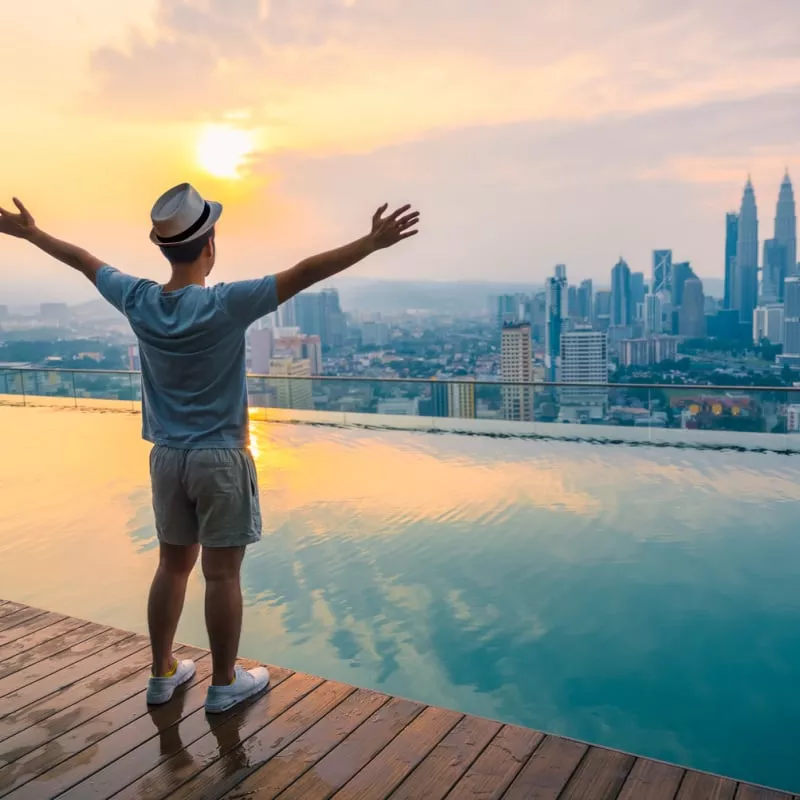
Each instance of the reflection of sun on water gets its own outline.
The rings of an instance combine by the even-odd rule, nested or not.
[[[199,166],[214,177],[226,179],[237,179],[242,177],[240,171],[244,165],[247,158],[256,148],[253,133],[228,125],[211,125],[204,128],[197,145],[196,155]]]

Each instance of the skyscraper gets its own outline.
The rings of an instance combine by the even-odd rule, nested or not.
[[[679,317],[679,329],[681,335],[690,338],[703,338],[706,332],[705,319],[705,300],[702,282],[696,278],[690,278],[683,284],[683,301],[680,308]]]
[[[568,300],[566,269],[565,265],[557,265],[555,269],[555,276],[548,278],[545,285],[546,295],[545,359],[546,375],[548,381],[557,381],[560,356],[560,346],[563,324],[567,311],[566,304]]]
[[[673,265],[672,304],[673,308],[680,308],[683,300],[684,285],[688,279],[698,279],[692,268],[690,262],[678,262]]]
[[[571,319],[579,319],[580,317],[579,311],[578,290],[577,286],[568,286],[568,317]]]
[[[531,327],[526,323],[517,323],[504,326],[501,337],[501,381],[512,383],[531,384],[533,375],[532,366]],[[531,421],[533,417],[533,385],[503,387],[502,392],[504,418],[508,420]]]
[[[753,341],[756,345],[760,345],[765,339],[774,345],[783,343],[784,325],[784,304],[776,303],[756,307],[754,312]]]
[[[562,334],[562,381],[572,384],[603,384],[608,382],[608,341],[606,333],[585,329]],[[608,399],[608,391],[599,386],[589,385],[584,388],[572,386],[560,388],[560,403],[559,420],[564,421],[584,421],[602,419],[605,415],[605,410]]]
[[[663,317],[661,297],[659,295],[650,293],[646,295],[644,306],[644,320],[645,332],[649,335],[654,335],[662,333],[663,329]]]
[[[639,305],[644,303],[645,291],[645,277],[643,272],[632,272],[630,281],[631,283],[631,289],[633,308],[636,309]]]
[[[787,276],[797,275],[797,225],[795,203],[792,185],[787,169],[780,187],[779,195],[776,212],[774,240],[786,249]]]
[[[738,233],[733,305],[739,312],[740,323],[752,326],[753,309],[757,306],[758,290],[758,221],[756,200],[751,180],[749,176],[744,191],[740,211]]]
[[[739,214],[735,210],[726,214],[725,260],[724,273],[724,292],[723,309],[730,309],[734,307],[733,302],[735,294],[735,275],[739,222]]]
[[[800,277],[795,276],[785,279],[783,352],[783,353],[800,359]]]
[[[631,287],[631,272],[625,260],[621,258],[612,269],[611,278],[611,304],[610,325],[615,326],[626,326],[632,324],[635,316],[633,298]]]
[[[651,293],[656,294],[670,294],[672,285],[672,250],[655,250],[653,253],[653,276],[651,289]]]
[[[593,284],[591,279],[583,280],[578,289],[578,300],[579,316],[582,320],[587,321],[591,320],[593,311]]]
[[[788,253],[786,245],[781,243],[775,239],[764,240],[762,271],[761,302],[765,304],[779,302],[783,300],[785,278],[789,275]]]

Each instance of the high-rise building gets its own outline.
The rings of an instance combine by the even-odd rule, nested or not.
[[[784,288],[784,320],[783,353],[800,359],[800,277],[795,276],[786,278]]]
[[[672,250],[653,250],[653,272],[651,289],[651,293],[656,294],[670,294],[672,286]]]
[[[698,279],[692,268],[690,262],[678,262],[673,264],[673,276],[672,291],[671,295],[673,309],[681,308],[683,298],[684,285],[688,279]]]
[[[586,329],[563,333],[561,347],[562,355],[561,382],[578,385],[563,386],[559,391],[560,399],[559,420],[564,421],[585,421],[602,419],[605,415],[609,392],[601,387],[608,382],[608,342],[606,333]],[[581,389],[580,384],[590,384]]]
[[[275,388],[277,397],[277,407],[291,409],[313,409],[312,381],[306,379],[311,377],[310,362],[304,359],[298,360],[288,358],[272,358],[269,369],[270,379],[269,384]]]
[[[498,327],[502,329],[504,324],[522,321],[522,316],[521,305],[525,298],[518,294],[505,294],[497,297],[497,306],[496,317]]]
[[[774,345],[783,343],[784,307],[780,302],[756,307],[753,320],[753,340],[756,345],[761,344],[765,339]]]
[[[578,291],[578,287],[573,285],[568,287],[568,317],[577,321],[580,317],[579,310]]]
[[[276,314],[277,327],[285,328],[298,327],[296,312],[296,297],[293,297],[278,307]]]
[[[633,296],[631,286],[631,273],[628,265],[621,257],[611,271],[611,307],[610,322],[611,326],[628,326],[632,324],[635,318]]]
[[[758,221],[756,200],[751,180],[748,176],[740,208],[735,273],[733,305],[739,312],[740,323],[744,325],[752,325],[753,309],[757,306],[758,289]]]
[[[545,358],[546,377],[548,381],[557,381],[560,358],[560,346],[563,323],[567,315],[568,290],[566,272],[566,267],[562,265],[556,265],[554,276],[547,279],[545,284],[546,298]]]
[[[141,366],[140,353],[138,344],[133,344],[128,347],[127,355],[128,357],[128,369],[133,372],[141,372]]]
[[[776,212],[774,240],[781,246],[785,248],[786,252],[787,275],[797,275],[797,224],[795,203],[792,185],[787,169],[780,187],[779,195]]]
[[[274,334],[271,328],[266,327],[259,329],[254,328],[249,332],[250,348],[250,368],[251,372],[260,375],[264,375],[269,374],[271,362],[273,354],[273,342]]]
[[[689,338],[703,338],[706,332],[705,317],[705,300],[702,281],[696,278],[690,278],[684,282],[682,302],[679,313],[679,327],[681,336]]]
[[[362,345],[370,347],[384,347],[389,343],[390,335],[389,326],[385,323],[378,321],[366,321],[361,325]]]
[[[312,376],[319,376],[323,374],[322,348],[320,336],[303,336],[301,344],[301,358],[309,361],[309,364]]]
[[[644,324],[645,332],[650,335],[655,334],[660,334],[663,330],[663,317],[661,296],[651,293],[646,295],[644,305]]]
[[[623,366],[645,366],[651,364],[651,349],[650,340],[646,338],[641,338],[637,339],[625,339],[620,344],[620,360]]]
[[[652,351],[651,359],[653,364],[659,364],[668,361],[677,361],[677,357],[678,337],[670,336],[656,336],[650,339]]]
[[[583,280],[578,289],[578,315],[580,319],[587,322],[592,319],[593,311],[593,284],[591,279]]]
[[[431,401],[432,407],[431,416],[438,418],[445,418],[450,416],[448,384],[434,379],[431,383]]]
[[[520,384],[531,384],[533,378],[531,332],[530,324],[524,323],[517,323],[504,326],[501,339],[501,381]],[[533,385],[503,387],[502,392],[504,418],[508,420],[529,421],[533,419]]]
[[[304,334],[319,336],[324,350],[340,347],[344,344],[346,333],[346,319],[340,307],[338,290],[332,289],[327,289],[320,292],[303,292],[295,297],[294,313],[296,320],[296,324]]]
[[[455,418],[476,418],[475,384],[473,380],[469,380],[459,379],[459,382],[452,382],[447,385],[449,416]]]
[[[532,328],[532,336],[534,340],[539,343],[543,343],[546,338],[547,310],[546,291],[535,293],[530,300],[530,321]]]
[[[786,245],[779,242],[775,239],[764,240],[762,270],[761,303],[766,304],[781,302],[783,298],[785,278],[789,275],[788,262],[788,254]]]
[[[635,309],[644,303],[644,298],[646,293],[645,288],[645,277],[643,272],[632,272],[630,280],[633,308]]]
[[[735,293],[735,277],[739,222],[739,214],[735,210],[726,214],[725,258],[724,273],[724,290],[723,309],[732,309]]]

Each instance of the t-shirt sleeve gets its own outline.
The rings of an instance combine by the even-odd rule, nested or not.
[[[107,265],[100,268],[96,275],[96,287],[103,298],[124,314],[125,300],[128,294],[139,279],[121,272]]]
[[[257,320],[275,311],[278,307],[277,288],[275,276],[267,276],[257,279],[238,281],[221,284],[216,287],[219,301],[222,307],[229,316],[237,322],[247,327]]]

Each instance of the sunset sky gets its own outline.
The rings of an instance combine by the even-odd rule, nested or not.
[[[800,188],[800,4],[795,0],[607,0],[114,0],[31,0],[0,4],[2,205],[18,194],[48,232],[73,240],[125,270],[158,278],[166,265],[147,239],[151,203],[164,188],[185,179],[227,206],[219,227],[220,280],[277,270],[310,253],[366,233],[370,213],[383,201],[416,203],[423,215],[423,234],[357,268],[359,277],[540,281],[561,261],[574,281],[588,276],[603,283],[618,256],[650,275],[650,250],[669,246],[706,278],[722,275],[725,210],[737,206],[749,171],[755,185],[762,237],[771,236],[778,187],[786,165]],[[0,240],[0,303],[34,292],[75,301],[91,294],[78,278],[17,241]]]

